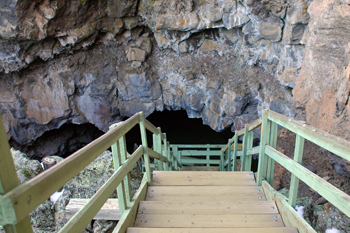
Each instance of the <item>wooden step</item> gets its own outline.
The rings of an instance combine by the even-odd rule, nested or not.
[[[230,202],[253,201],[267,201],[264,193],[262,187],[254,186],[190,186],[150,186],[148,190],[146,197],[146,201],[154,201],[187,202]]]
[[[212,195],[226,195],[247,194],[252,194],[263,195],[264,193],[262,186],[214,186],[216,187],[208,186],[152,186],[148,188],[147,194],[152,195],[186,195],[188,196],[193,195],[197,196]]]
[[[208,228],[142,228],[132,227],[127,229],[127,233],[258,233],[256,232],[263,233],[298,233],[298,232],[297,228],[293,227],[283,227],[261,228]]]
[[[224,172],[192,171],[180,171],[182,172],[174,171],[154,171],[152,177],[152,186],[182,186],[186,185],[197,186],[241,186],[250,185],[254,186],[256,185],[253,173],[251,172]]]
[[[279,214],[253,215],[188,215],[167,215],[163,214],[159,215],[155,214],[145,214],[143,215],[138,215],[135,222],[135,227],[166,228],[172,227],[177,228],[177,227],[188,228],[223,228],[232,227],[230,228],[239,227],[243,228],[250,227],[255,227],[259,228],[264,227],[284,227],[284,224]]]
[[[182,171],[219,171],[219,167],[214,167],[198,166],[184,166],[186,167],[182,167],[181,170]]]
[[[262,215],[267,214],[279,214],[277,207],[274,201],[247,202],[228,203],[220,202],[157,202],[141,201],[139,207],[138,214],[141,215],[149,214],[182,215],[222,215],[251,214],[258,214]]]

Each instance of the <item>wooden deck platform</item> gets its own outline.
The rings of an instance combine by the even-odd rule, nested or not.
[[[262,187],[256,186],[253,172],[183,171],[179,172],[159,171],[152,172],[152,186],[147,189],[146,201],[141,201],[139,207],[134,227],[128,228],[127,232],[131,233],[170,232],[175,233],[220,232],[225,233],[231,232],[254,233],[258,232],[281,233],[298,233],[297,228],[289,227],[285,226],[274,201],[267,201]]]

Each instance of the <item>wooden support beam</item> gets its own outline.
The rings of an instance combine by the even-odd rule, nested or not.
[[[246,165],[246,155],[248,144],[248,129],[246,124],[245,126],[243,136],[243,145],[242,149],[241,164],[241,171],[245,171]]]
[[[93,218],[95,220],[119,220],[120,218],[118,199],[114,198],[115,199],[109,198],[99,211]],[[88,203],[89,199],[71,199],[66,207],[66,217],[68,220],[72,218],[78,211],[84,207],[84,205]]]
[[[237,165],[237,158],[238,142],[238,135],[236,130],[235,132],[234,139],[234,143],[233,158],[233,169],[231,170],[236,171],[237,169],[236,170]]]

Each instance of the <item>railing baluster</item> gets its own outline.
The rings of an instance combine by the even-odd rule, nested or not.
[[[156,134],[152,134],[153,144],[153,150],[157,152],[157,144],[156,146],[157,142],[157,136]],[[154,160],[155,171],[159,171],[159,161],[161,160]]]
[[[172,146],[172,150],[175,157],[178,163],[179,162],[180,164],[180,160],[178,150],[178,146]],[[177,165],[177,171],[179,169]]]
[[[232,143],[230,139],[228,141],[228,147],[227,151],[228,157],[228,166],[227,171],[232,171],[232,164],[231,159],[232,161],[231,157],[232,159],[231,152],[231,147]]]
[[[272,158],[268,157],[267,169],[267,175],[266,179],[268,183],[272,186],[273,185],[273,181],[275,168],[275,162]],[[277,136],[278,124],[275,124],[277,123],[271,121],[270,127],[271,127],[270,135],[269,144],[271,147],[276,148],[277,140]]]
[[[253,148],[253,141],[254,135],[253,131],[248,131],[247,134],[247,145],[246,150]],[[252,157],[252,155],[248,155],[250,156],[246,156],[245,169],[243,170],[247,171],[251,171]]]
[[[247,171],[245,170],[246,166],[246,156],[248,141],[248,128],[246,123],[244,130],[243,139],[242,151],[241,162],[242,160],[241,165],[241,171]]]
[[[167,151],[167,138],[165,133],[163,133],[163,153],[166,158],[167,161],[165,163],[165,171],[169,171],[170,170],[169,167],[169,157]]]
[[[160,155],[160,160],[158,162],[158,169],[161,171],[163,171],[163,162],[162,157],[163,159],[162,146],[162,138],[161,140],[162,136],[161,129],[160,127],[157,128],[158,132],[158,135],[156,135],[156,153],[157,151]]]
[[[207,144],[207,152],[208,154],[206,156],[206,160],[209,161],[210,159],[209,151],[210,152],[209,144]],[[208,161],[207,163],[207,167],[210,167],[210,165]]]
[[[126,209],[127,208],[126,195],[125,191],[124,180],[117,186],[117,189],[118,199],[120,215],[122,215]],[[118,141],[111,145],[113,158],[114,169],[116,172],[121,165],[121,154],[119,150],[120,149],[119,142],[120,141]]]
[[[220,171],[224,171],[224,166],[223,168],[224,164],[224,153],[222,149],[221,148],[221,153],[220,160],[219,169]]]
[[[296,203],[297,196],[299,184],[299,178],[292,174],[291,177],[290,189],[289,200],[289,204],[293,207],[295,207]],[[294,161],[298,162],[300,165],[302,162],[303,152],[305,139],[299,135],[296,135],[295,147],[294,156]]]
[[[237,165],[237,155],[238,139],[237,130],[235,131],[234,140],[234,146],[233,161],[233,171],[234,171],[238,170],[236,169]]]
[[[144,120],[145,120],[143,112],[141,112],[139,116],[139,120],[140,128],[142,143],[144,158],[145,164],[145,168],[147,176],[148,184],[151,185],[151,181],[152,179],[151,175],[150,162],[149,156],[147,152],[148,147],[146,130],[145,127]]]
[[[166,151],[169,164],[168,166],[169,166],[171,172],[173,170],[172,157],[170,153],[170,144],[167,140],[166,145]]]
[[[262,118],[261,135],[260,148],[259,157],[258,170],[257,181],[257,185],[260,186],[262,185],[262,180],[265,175],[266,178],[266,173],[267,161],[265,153],[265,146],[269,144],[270,128],[270,120],[268,120],[268,110],[265,110],[263,115]]]
[[[126,198],[126,202],[127,206],[129,206],[132,198],[131,192],[130,181],[130,174],[129,172],[125,178],[124,176],[125,194]],[[121,156],[121,164],[125,164],[124,163],[127,159],[127,153],[126,140],[125,135],[119,139],[119,144]]]

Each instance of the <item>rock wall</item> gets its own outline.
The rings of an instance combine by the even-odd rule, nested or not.
[[[186,109],[189,117],[203,118],[203,123],[218,131],[228,128],[239,129],[260,116],[263,109],[269,108],[288,116],[306,121],[320,128],[345,137],[350,129],[347,123],[349,87],[349,44],[347,39],[349,30],[349,2],[337,0],[272,0],[139,0],[71,0],[65,1],[43,0],[0,0],[0,65],[1,113],[7,134],[12,143],[27,146],[31,145],[46,132],[60,127],[65,124],[82,124],[89,123],[106,132],[109,125],[130,116],[139,111],[144,111],[146,116],[154,111]]]

